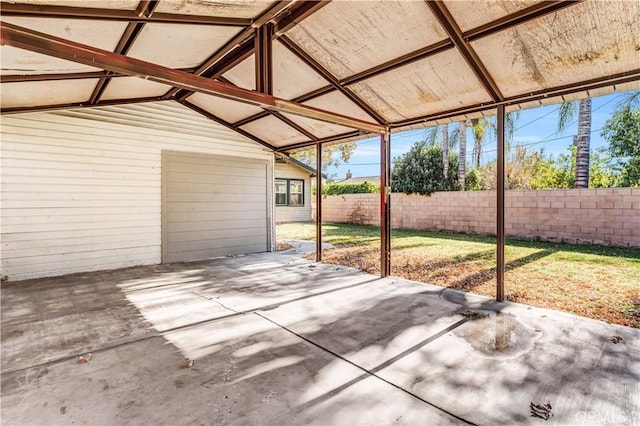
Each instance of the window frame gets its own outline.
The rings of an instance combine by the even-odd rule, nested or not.
[[[275,181],[275,203],[276,207],[305,207],[305,179],[289,178],[276,178]],[[291,204],[291,197],[292,194],[291,189],[291,182],[301,183],[301,192],[296,192],[295,195],[300,194],[301,203],[297,204]],[[286,203],[278,203],[278,194],[283,194],[277,191],[277,185],[278,181],[285,183],[286,187],[286,191],[285,195],[286,199]]]
[[[287,179],[276,178],[275,181],[275,193],[274,191],[275,197],[275,205],[278,206],[288,206],[289,196],[288,192],[288,188],[289,184]],[[284,203],[278,203],[278,194],[282,194],[282,192],[278,192],[278,181],[284,183],[285,189],[284,193],[285,201]]]

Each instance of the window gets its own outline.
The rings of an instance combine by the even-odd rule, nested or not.
[[[304,180],[286,179],[275,179],[276,206],[304,206]]]
[[[299,181],[289,180],[289,205],[296,206],[300,206],[304,204],[303,199],[303,181]]]
[[[287,181],[285,180],[276,180],[275,184],[276,196],[276,205],[286,205],[288,204],[287,199]]]

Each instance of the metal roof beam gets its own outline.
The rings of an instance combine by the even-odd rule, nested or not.
[[[240,31],[230,40],[226,44],[220,48],[197,68],[195,72],[196,75],[205,75],[224,58],[231,54],[242,46],[250,39],[254,37],[255,29],[260,27],[268,23],[293,4],[291,0],[285,1],[279,1],[274,4],[248,26]],[[178,93],[179,89],[175,88],[167,92],[164,96],[165,99],[169,99]],[[180,100],[184,100],[194,92],[186,93],[180,93]]]
[[[377,133],[384,131],[384,127],[377,124],[312,107],[249,90],[243,89],[209,79],[100,49],[49,35],[3,22],[0,22],[1,44],[15,47],[111,71],[147,79],[153,81],[232,100],[268,109],[288,113],[322,121]]]
[[[129,77],[126,75],[104,71],[88,71],[86,72],[57,73],[45,74],[22,74],[6,75],[0,76],[0,83],[34,82],[45,81],[59,81],[83,79],[101,78],[106,77],[112,78]],[[193,68],[181,68],[180,71],[191,73],[193,72]]]
[[[138,14],[134,11],[111,9],[77,7],[1,2],[0,7],[4,16],[27,16],[37,18],[57,18],[87,20],[114,21],[125,21],[141,23],[171,23],[228,26],[250,26],[255,22],[251,19],[226,17],[201,16],[181,14],[159,13],[151,17]]]
[[[252,55],[254,51],[254,41],[250,40],[231,54],[226,56],[224,59],[218,62],[211,68],[210,68],[200,76],[213,79],[219,79],[225,73]],[[174,98],[179,101],[184,100],[194,93],[193,91],[181,90],[175,88],[163,96],[166,100],[171,98],[170,94],[176,91]]]
[[[59,80],[69,80],[99,78],[110,76],[110,73],[105,71],[93,71],[91,72],[63,73],[41,74],[30,74],[25,75],[21,74],[11,75],[4,75],[0,76],[0,83],[31,82]],[[116,77],[121,75],[112,75]]]
[[[331,85],[329,85],[300,96],[296,98],[292,99],[293,102],[302,103],[312,99],[334,91],[336,89]],[[249,123],[258,119],[266,117],[269,113],[265,111],[262,112],[258,113],[240,120],[232,124],[236,126],[241,126]]]
[[[464,33],[463,38],[468,41],[474,40],[500,32],[519,24],[579,3],[585,0],[568,1],[564,0],[555,0],[540,3],[498,19]],[[343,79],[339,80],[339,85],[343,87],[351,85],[414,62],[446,51],[455,47],[451,40],[447,39],[435,43],[386,62]],[[326,94],[338,89],[332,84],[321,89],[298,97],[293,101],[304,102],[318,96]],[[238,121],[233,125],[243,125],[269,115],[266,113],[259,113]]]
[[[427,4],[456,47],[485,89],[494,101],[502,101],[504,98],[499,88],[481,61],[476,53],[467,41],[465,41],[462,32],[452,16],[442,1],[433,1],[425,0]]]
[[[282,35],[279,40],[281,42],[295,55],[331,84],[335,89],[339,91],[375,119],[379,124],[383,124],[387,121],[369,105],[349,89],[341,86],[337,78],[331,74],[328,70],[314,59],[293,41],[285,35]]]
[[[632,82],[640,82],[640,68],[632,71],[594,79],[583,82],[560,86],[541,90],[531,93],[522,94],[506,98],[500,102],[496,102],[472,105],[438,113],[395,122],[390,125],[393,128],[404,127],[414,125],[421,125],[427,122],[431,122],[473,113],[491,110],[500,105],[508,106],[513,105],[551,98],[558,98],[569,94],[597,89]]]
[[[271,115],[290,126],[303,135],[311,140],[315,141],[319,139],[304,128],[277,111],[267,110],[265,109],[263,112],[265,117]],[[222,77],[218,80],[229,85],[235,85],[231,82]],[[232,128],[236,129],[241,126],[231,123]]]
[[[221,118],[187,101],[177,101],[181,104],[188,108],[230,129],[236,132],[273,151],[277,148],[250,133],[243,130],[235,127]]]
[[[300,2],[296,8],[290,11],[288,15],[281,18],[275,27],[275,35],[278,37],[284,34],[292,28],[325,6],[329,4],[331,0],[309,0]]]
[[[537,18],[583,2],[584,0],[554,0],[552,1],[544,1],[531,6],[465,32],[462,35],[463,39],[469,42],[485,37]]]
[[[161,97],[146,97],[142,98],[136,98],[101,101],[96,104],[91,104],[84,102],[80,102],[39,106],[17,107],[4,108],[0,111],[2,115],[8,115],[29,112],[43,112],[63,110],[76,109],[92,108],[106,106],[122,105],[162,101]]]
[[[454,44],[449,40],[443,40],[409,53],[358,73],[339,81],[340,85],[345,86],[356,83],[375,76],[409,64],[411,63],[448,50],[454,48]]]
[[[486,103],[468,106],[438,113],[395,122],[391,124],[390,128],[395,129],[415,125],[424,125],[429,122],[433,122],[485,111],[493,110],[500,105],[508,106],[551,98],[559,98],[564,95],[634,82],[640,82],[640,68],[632,71],[572,84],[560,86],[535,92],[510,97],[501,102]],[[278,148],[278,152],[285,152],[315,145],[317,143],[326,143],[361,136],[362,132],[353,131],[321,139],[317,141],[306,141]]]
[[[318,141],[318,137],[317,137],[308,131],[304,128],[288,118],[281,113],[276,111],[267,111],[272,115],[281,121],[285,123],[293,128],[297,131],[302,134],[309,139],[313,141]]]
[[[114,53],[125,55],[129,50],[139,35],[146,23],[129,23],[121,37],[114,51]],[[110,81],[110,77],[106,77],[100,79],[96,85],[90,97],[89,103],[96,104],[99,100]],[[141,0],[136,10],[136,15],[149,17],[153,14],[153,10],[157,7],[158,3],[147,0]]]
[[[332,142],[336,142],[344,139],[362,136],[364,132],[358,131],[351,131],[340,134],[318,139],[319,140],[313,141],[308,141],[292,144],[276,149],[276,152],[280,152],[285,153],[294,150],[298,149],[305,148],[319,144],[323,144]]]

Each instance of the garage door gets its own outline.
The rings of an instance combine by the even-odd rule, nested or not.
[[[269,175],[267,161],[234,157],[163,152],[162,171],[162,192],[163,262],[203,260],[208,258],[265,251],[269,250],[268,189]]]

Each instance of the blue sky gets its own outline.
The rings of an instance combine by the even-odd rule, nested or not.
[[[543,147],[546,155],[566,154],[577,131],[577,111],[575,120],[561,133],[556,132],[559,105],[551,105],[532,109],[520,111],[520,115],[516,124],[516,130],[512,145],[521,145],[538,150]],[[379,175],[379,138],[360,140],[349,162],[328,170],[328,174],[339,179],[343,178],[349,169],[353,176],[370,176]],[[627,95],[627,93],[618,93],[592,99],[592,119],[591,148],[595,149],[602,146],[606,146],[607,142],[600,136],[600,130],[611,115],[613,111]],[[392,159],[407,152],[414,142],[424,139],[427,129],[422,129],[391,134],[391,153]],[[495,136],[489,131],[484,142],[482,158],[483,163],[496,159],[496,145]],[[473,145],[473,136],[468,132],[467,143],[467,162],[471,162],[471,152]],[[450,124],[450,132],[457,127],[457,124]]]

